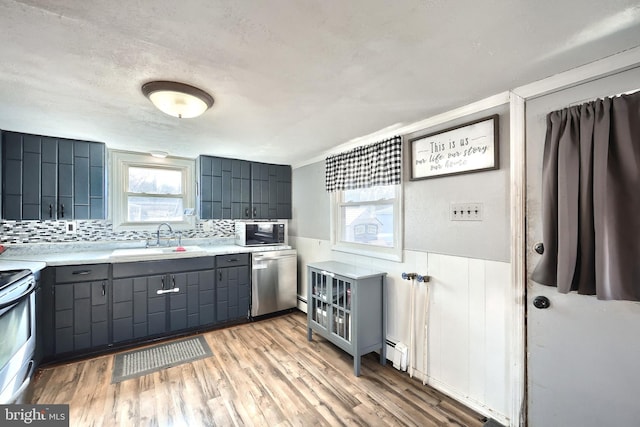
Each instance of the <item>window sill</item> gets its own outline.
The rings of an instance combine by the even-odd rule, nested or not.
[[[332,251],[348,253],[356,255],[364,256],[374,258],[382,259],[400,263],[403,262],[402,250],[393,249],[391,248],[385,251],[381,250],[371,249],[340,244],[335,244],[331,247]]]
[[[158,228],[158,227],[162,222],[152,223],[129,223],[113,224],[113,232],[128,231],[151,231],[155,232]],[[171,227],[173,231],[182,231],[191,230],[195,228],[195,220],[191,219],[192,220],[169,222],[167,222]]]

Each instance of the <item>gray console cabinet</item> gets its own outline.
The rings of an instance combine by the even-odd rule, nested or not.
[[[376,350],[380,350],[380,363],[384,365],[386,361],[386,334],[385,321],[386,307],[384,297],[385,291],[384,286],[386,273],[332,261],[308,263],[308,305],[307,310],[308,338],[311,342],[313,330],[354,357],[354,375],[360,376],[361,356]]]
[[[214,256],[165,261],[149,261],[113,264],[112,328],[114,344],[129,341],[162,336],[170,333],[213,324],[215,320],[215,265]]]
[[[55,342],[54,351],[56,355],[66,353],[90,350],[102,347],[106,347],[109,343],[108,318],[108,264],[99,264],[97,265],[80,265],[59,267],[55,267],[55,284],[53,288],[54,308]]]

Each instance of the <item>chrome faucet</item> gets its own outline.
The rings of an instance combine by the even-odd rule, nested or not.
[[[160,246],[160,231],[163,226],[166,226],[171,234],[173,235],[173,231],[171,226],[167,222],[159,224],[159,225],[156,232],[157,240],[156,245],[159,246]]]

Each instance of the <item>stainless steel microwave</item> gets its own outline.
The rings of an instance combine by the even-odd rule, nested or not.
[[[242,246],[285,245],[286,231],[285,224],[280,222],[235,222],[235,244]]]

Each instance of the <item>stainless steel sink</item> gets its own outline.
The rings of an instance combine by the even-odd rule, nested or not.
[[[172,258],[189,257],[191,256],[205,254],[205,250],[198,246],[184,246],[184,251],[178,251],[176,247],[157,247],[143,248],[121,249],[114,250],[111,254],[109,258],[130,259],[155,259]]]

